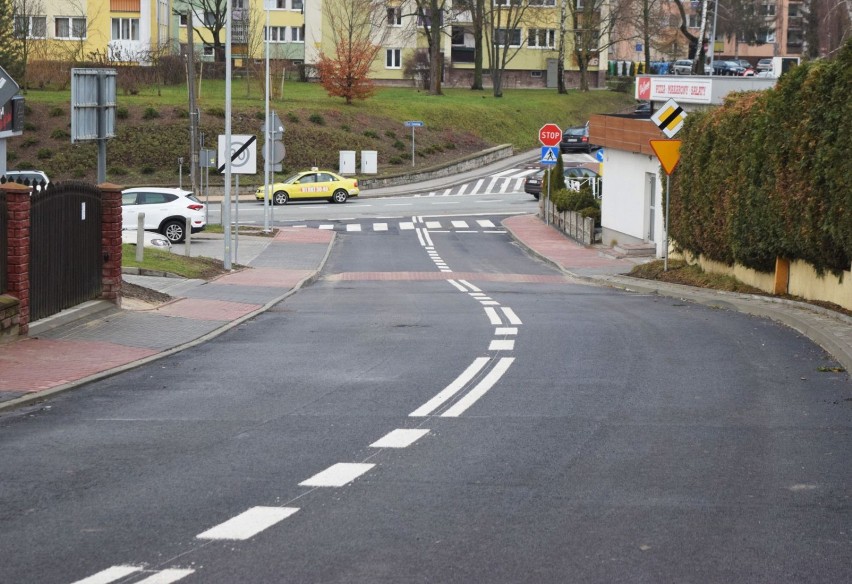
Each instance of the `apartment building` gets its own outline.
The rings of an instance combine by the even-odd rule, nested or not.
[[[14,21],[16,33],[27,40],[29,60],[88,60],[99,56],[116,61],[147,62],[155,48],[169,43],[171,37],[170,12],[170,0],[43,0],[39,2],[21,2]]]

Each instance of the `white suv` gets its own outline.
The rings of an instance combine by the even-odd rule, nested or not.
[[[182,242],[186,236],[186,222],[189,218],[191,233],[197,233],[206,227],[205,206],[191,192],[176,188],[140,187],[122,190],[122,209],[123,229],[137,229],[138,213],[145,213],[144,230],[160,232],[172,243]]]
[[[9,170],[4,175],[7,181],[15,182],[21,184],[32,186],[35,190],[39,191],[48,185],[50,181],[46,174],[42,171],[34,170]]]

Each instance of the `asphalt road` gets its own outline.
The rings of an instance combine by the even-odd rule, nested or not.
[[[653,296],[629,294],[574,283],[526,254],[498,230],[406,230],[342,232],[320,280],[261,316],[203,345],[55,398],[48,403],[0,416],[0,582],[76,583],[463,582],[847,582],[852,580],[850,490],[852,423],[848,387],[840,378],[817,373],[827,356],[806,338],[770,321]]]

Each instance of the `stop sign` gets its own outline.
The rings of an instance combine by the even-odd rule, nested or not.
[[[560,144],[562,137],[562,133],[561,129],[557,124],[549,123],[541,127],[539,131],[539,141],[545,146],[556,146]]]

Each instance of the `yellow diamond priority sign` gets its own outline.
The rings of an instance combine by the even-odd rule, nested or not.
[[[668,138],[672,138],[682,127],[687,114],[673,99],[670,99],[650,118],[663,132]]]
[[[671,175],[680,160],[680,152],[681,140],[649,140],[650,145],[654,151],[663,168],[667,175]]]

